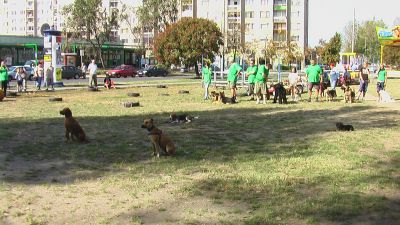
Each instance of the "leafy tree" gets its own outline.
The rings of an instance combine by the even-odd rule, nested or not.
[[[223,43],[221,31],[215,23],[206,19],[196,18],[182,18],[181,20],[167,27],[165,31],[159,34],[155,40],[154,47],[154,52],[157,59],[162,63],[166,65],[183,63],[188,66],[194,66],[197,68],[197,62],[201,60],[202,56],[209,59],[213,59],[214,55],[218,53],[220,47]],[[199,75],[197,69],[195,74]]]
[[[355,41],[354,52],[362,54],[370,60],[378,59],[380,56],[380,45],[376,33],[376,26],[382,27],[386,27],[385,23],[381,20],[369,20],[359,23],[356,22],[355,27],[356,27],[355,32]],[[346,25],[344,32],[344,50],[347,52],[351,52],[352,25],[352,21]]]
[[[266,45],[266,47],[264,53],[265,53],[264,55],[265,59],[269,59],[270,63],[273,64],[273,59],[276,58],[277,55],[276,55],[278,48],[277,44],[273,40],[269,40]]]
[[[66,18],[66,27],[70,32],[74,33],[75,37],[81,38],[85,40],[90,43],[93,47],[96,53],[100,58],[103,68],[104,66],[104,62],[102,53],[101,48],[106,42],[112,41],[113,37],[112,34],[112,30],[118,28],[118,23],[119,11],[116,9],[114,9],[109,12],[104,8],[102,6],[102,0],[74,0],[73,4],[68,5],[63,9],[63,13]]]
[[[340,53],[342,44],[341,43],[341,38],[340,34],[336,32],[334,36],[330,39],[330,41],[323,46],[322,55],[321,54],[323,63],[327,64],[339,62],[340,60]]]
[[[384,49],[383,60],[385,64],[394,65],[400,65],[400,47],[386,46]]]
[[[142,5],[135,10],[138,21],[136,28],[137,31],[149,30],[153,30],[156,37],[159,32],[164,31],[168,25],[177,21],[178,19],[178,0],[144,0]]]
[[[289,64],[293,62],[296,62],[301,60],[303,56],[303,54],[300,48],[297,44],[298,43],[293,41],[289,43],[285,43],[281,49],[280,50],[283,57],[283,60]]]
[[[227,50],[229,53],[233,53],[233,57],[236,58],[236,56],[240,53],[244,52],[245,46],[242,42],[241,39],[241,27],[239,23],[235,24],[234,28],[227,31],[225,35],[226,35],[226,46]]]

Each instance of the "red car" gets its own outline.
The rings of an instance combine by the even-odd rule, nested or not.
[[[120,65],[122,66],[118,66],[112,69],[107,71],[106,74],[107,74],[111,77],[115,77],[118,78],[123,77],[125,78],[129,76],[133,77],[136,76],[137,72],[137,69],[131,65]]]

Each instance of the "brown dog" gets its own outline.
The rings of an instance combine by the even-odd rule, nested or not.
[[[148,134],[148,135],[153,146],[153,156],[155,156],[159,157],[160,155],[160,150],[164,150],[162,151],[167,155],[171,155],[175,154],[175,150],[176,150],[175,146],[171,139],[166,135],[159,129],[155,127],[153,119],[145,119],[141,127],[147,129],[149,133]]]
[[[347,102],[353,103],[355,98],[355,93],[353,89],[351,88],[349,87],[351,86],[345,86],[344,91],[344,97],[345,103],[349,103]]]
[[[66,131],[65,135],[68,142],[70,139],[70,133],[71,135],[71,139],[74,140],[76,139],[81,142],[87,141],[85,133],[82,128],[76,120],[72,117],[72,113],[70,109],[68,108],[64,108],[64,109],[60,111],[60,114],[65,116],[64,124]]]

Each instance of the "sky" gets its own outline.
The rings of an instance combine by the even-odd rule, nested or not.
[[[382,19],[388,27],[392,27],[395,19],[400,16],[400,0],[309,0],[309,45],[313,47],[318,44],[319,39],[329,40],[336,32],[343,34],[344,28],[348,22],[353,20],[353,10],[356,9],[356,20],[359,21],[371,20],[375,17],[376,20]]]

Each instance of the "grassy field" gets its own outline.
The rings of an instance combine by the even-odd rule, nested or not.
[[[400,143],[396,141],[400,133],[400,103],[386,104],[377,104],[371,96],[368,101],[346,104],[339,100],[333,102],[309,103],[303,102],[285,105],[256,105],[246,97],[240,97],[237,105],[220,105],[202,100],[202,90],[200,85],[178,86],[171,85],[166,89],[148,87],[89,92],[83,90],[30,94],[8,99],[0,103],[0,224],[226,224],[398,224],[400,220]],[[140,128],[144,118],[153,118],[161,129],[171,137],[177,146],[177,155],[172,157],[152,158],[146,130]],[[58,111],[69,106],[91,141],[85,144],[65,143],[63,118]],[[200,118],[189,124],[168,124],[168,117],[171,112],[184,112]],[[336,121],[354,125],[356,131],[349,133],[335,132]],[[399,80],[390,80],[388,88],[394,97],[400,97]],[[124,108],[121,103],[126,101],[139,101],[142,106],[134,108]],[[127,96],[127,92],[140,92],[142,97],[132,98]],[[63,102],[48,102],[49,97],[63,97]],[[177,94],[181,89],[190,90],[190,94]],[[376,88],[371,83],[370,94]],[[166,92],[171,96],[159,96]]]

